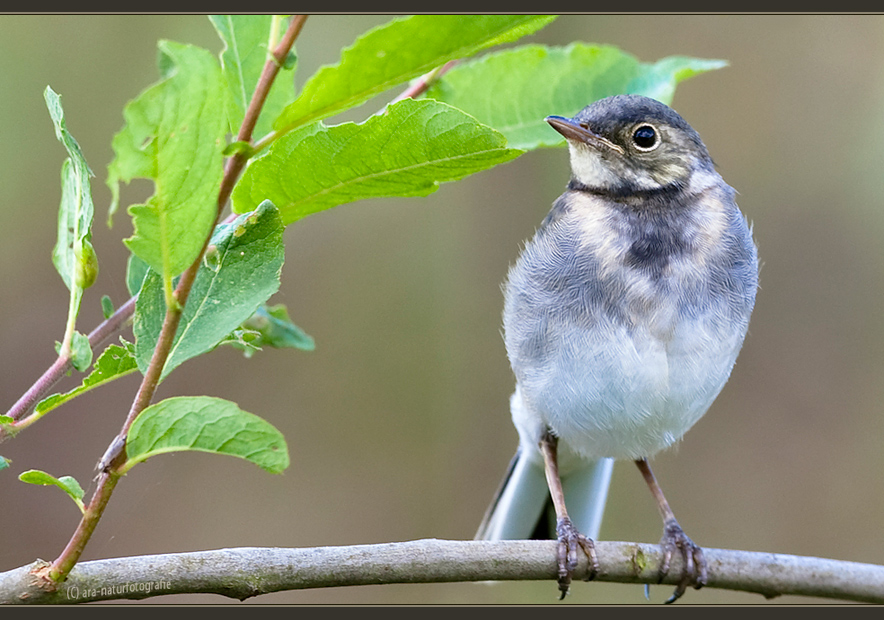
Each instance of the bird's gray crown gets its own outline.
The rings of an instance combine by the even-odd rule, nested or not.
[[[620,141],[620,133],[623,129],[644,122],[668,126],[680,131],[696,147],[698,154],[708,158],[708,152],[699,135],[677,112],[668,106],[654,99],[639,95],[618,95],[599,100],[583,108],[573,119],[580,123],[586,123],[593,132],[613,141],[616,143]]]

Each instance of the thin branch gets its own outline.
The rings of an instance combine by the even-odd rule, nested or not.
[[[436,68],[414,80],[407,88],[390,102],[392,104],[407,98],[415,98],[427,91],[432,84],[456,65],[460,61],[455,59],[448,62],[441,66]]]
[[[238,548],[198,552],[140,556],[78,563],[63,584],[50,584],[38,578],[45,565],[40,563],[0,573],[0,603],[76,603],[105,600],[142,599],[161,595],[191,593],[213,593],[241,600],[272,592],[303,589],[377,584],[523,580],[550,580],[550,604],[557,598],[556,541],[455,541],[431,539],[407,542],[337,547],[299,548]],[[884,566],[789,555],[703,548],[709,564],[708,587],[762,594],[766,599],[785,594],[884,604]],[[662,552],[659,545],[601,541],[596,543],[600,569],[594,581],[656,584]],[[675,585],[682,570],[681,558],[676,556],[664,584]],[[582,555],[572,588],[593,586],[579,583],[588,565]]]
[[[70,356],[64,356],[60,355],[56,360],[19,400],[14,404],[6,414],[16,420],[20,420],[33,411],[34,407],[43,399],[60,379],[72,368]],[[123,329],[131,319],[135,308],[137,296],[131,298],[116,310],[113,315],[97,326],[88,336],[90,347],[94,350],[98,348],[109,338]],[[0,440],[5,438],[0,430]]]
[[[239,132],[237,141],[250,142],[260,112],[263,107],[271,86],[286,59],[308,16],[304,15],[294,15],[287,30],[267,61],[257,84]]]

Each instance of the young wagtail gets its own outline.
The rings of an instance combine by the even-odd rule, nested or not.
[[[589,579],[599,569],[592,541],[597,536],[614,458],[635,460],[657,501],[663,520],[661,580],[667,573],[673,552],[683,556],[685,571],[669,603],[679,598],[690,584],[699,589],[706,581],[706,564],[702,550],[682,531],[646,460],[679,440],[706,412],[727,381],[746,335],[758,283],[757,253],[748,224],[734,201],[735,191],[720,177],[698,133],[671,108],[645,96],[623,95],[596,101],[571,118],[550,115],[545,120],[568,141],[572,174],[570,182],[510,270],[505,287],[504,328],[506,349],[517,381],[510,408],[521,442],[509,471],[476,536],[483,540],[531,538],[550,498],[555,509],[560,591],[566,595],[581,550],[590,558]]]

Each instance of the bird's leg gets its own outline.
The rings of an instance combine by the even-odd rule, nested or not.
[[[571,574],[578,566],[578,546],[585,553],[589,561],[589,565],[586,580],[591,580],[599,570],[597,557],[592,540],[585,537],[573,525],[567,513],[561,481],[559,475],[557,457],[557,448],[558,438],[549,431],[546,431],[540,441],[540,449],[544,459],[546,477],[557,518],[556,530],[558,542],[557,558],[558,566],[558,583],[562,600],[568,592],[571,580]]]
[[[660,582],[667,575],[672,554],[677,549],[684,559],[684,570],[682,578],[672,595],[665,603],[672,603],[683,595],[688,585],[692,585],[697,590],[707,583],[707,566],[702,549],[693,542],[684,532],[678,523],[646,459],[635,461],[651,491],[656,501],[664,523],[663,535],[660,543],[664,552],[663,560],[660,569]]]

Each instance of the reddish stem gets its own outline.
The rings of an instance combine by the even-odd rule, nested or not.
[[[20,420],[33,411],[36,404],[44,398],[52,388],[72,367],[70,356],[59,356],[55,361],[33,385],[19,399],[9,410],[6,414],[16,420]],[[137,297],[133,297],[115,311],[113,315],[97,326],[88,336],[90,347],[94,350],[100,347],[105,341],[124,327],[132,317]],[[0,440],[4,437],[0,431]]]

